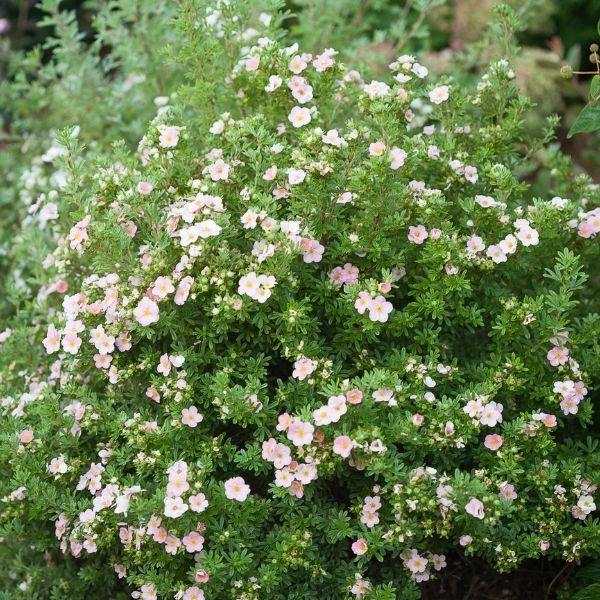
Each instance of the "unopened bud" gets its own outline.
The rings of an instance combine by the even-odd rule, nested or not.
[[[572,67],[568,65],[563,65],[565,66],[561,67],[560,72],[561,77],[566,78],[564,79],[569,79],[573,77],[573,69]]]

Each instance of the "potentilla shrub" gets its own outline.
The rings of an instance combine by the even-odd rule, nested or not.
[[[465,89],[451,79],[434,82],[414,56],[398,56],[384,81],[365,81],[338,61],[331,47],[313,55],[265,36],[245,48],[235,7],[225,5],[219,14],[184,16],[191,24],[184,59],[194,65],[179,101],[162,108],[132,156],[120,146],[100,164],[82,164],[78,140],[69,131],[60,136],[69,183],[60,194],[73,215],[55,250],[42,261],[47,284],[20,317],[29,322],[2,333],[1,556],[9,597],[191,599],[419,598],[418,583],[440,576],[450,551],[483,557],[505,572],[527,558],[546,556],[573,562],[596,553],[600,538],[595,502],[598,479],[592,399],[599,375],[598,258],[599,194],[586,177],[554,172],[570,197],[529,198],[528,185],[515,176],[536,149],[522,134],[521,117],[529,103],[518,96],[508,60],[494,61],[475,89]],[[221,69],[216,81],[194,83],[195,41],[209,37],[224,48],[205,59]]]

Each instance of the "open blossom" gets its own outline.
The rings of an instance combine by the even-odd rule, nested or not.
[[[377,141],[369,144],[369,154],[375,157],[379,157],[383,155],[386,149],[386,145],[381,141]]]
[[[429,235],[426,229],[422,224],[417,226],[409,226],[408,240],[416,244],[422,244]]]
[[[144,181],[142,181],[137,184],[137,188],[136,188],[138,192],[144,195],[147,195],[151,193],[153,189],[153,187],[151,183]]]
[[[306,176],[306,172],[304,170],[300,169],[293,168],[289,168],[287,172],[288,174],[288,181],[290,185],[297,185],[303,182]]]
[[[569,354],[569,350],[566,348],[561,348],[556,346],[551,349],[547,354],[547,358],[552,366],[558,366],[564,364],[568,361]]]
[[[485,515],[483,503],[479,500],[475,498],[471,498],[469,502],[465,505],[465,509],[467,513],[474,517],[478,519],[483,519]]]
[[[48,465],[47,464],[47,469],[50,473],[55,475],[59,474],[63,474],[67,472],[68,467],[62,454],[57,457],[52,459]]]
[[[370,321],[386,322],[390,313],[391,313],[393,309],[393,305],[382,296],[377,296],[376,298],[372,299],[368,307]]]
[[[317,240],[313,240],[305,238],[301,239],[301,244],[303,251],[303,260],[305,263],[320,262],[324,251],[324,246],[320,244]]]
[[[159,309],[157,303],[146,297],[144,297],[133,311],[134,316],[139,323],[143,326],[147,326],[151,324],[159,321]]]
[[[358,268],[350,263],[346,263],[343,267],[339,266],[334,268],[329,274],[329,279],[331,283],[338,286],[346,284],[352,284],[358,282],[359,270]]]
[[[59,331],[51,324],[48,328],[47,334],[42,343],[48,354],[51,354],[58,351],[60,349],[61,335]]]
[[[490,197],[491,196],[480,195],[476,195],[475,198],[475,202],[479,205],[484,208],[491,208],[496,206],[497,204],[494,198]]]
[[[229,175],[230,166],[221,159],[219,159],[214,163],[208,166],[208,172],[212,180],[212,181],[227,180]]]
[[[311,119],[310,111],[308,108],[295,106],[292,109],[288,117],[288,119],[292,124],[295,128],[299,128],[310,123]]]
[[[175,289],[171,281],[168,277],[161,277],[156,278],[152,291],[153,295],[160,299],[165,297],[169,294],[175,291]]]
[[[195,406],[191,406],[188,408],[184,408],[182,411],[181,422],[191,428],[195,428],[203,419],[203,415],[199,414],[198,410]]]
[[[296,419],[291,424],[288,429],[287,434],[288,439],[296,446],[298,447],[309,444],[313,441],[314,427],[309,423]]]
[[[177,146],[179,139],[179,134],[180,128],[173,126],[163,126],[159,128],[160,134],[159,141],[159,145],[163,148],[171,148]]]
[[[202,550],[204,543],[204,537],[196,532],[189,532],[182,540],[183,544],[187,552],[192,553],[198,552]]]
[[[492,427],[496,425],[497,423],[502,422],[502,417],[503,405],[492,401],[485,405],[482,409],[479,417],[481,424],[486,425]]]
[[[516,493],[512,484],[505,483],[499,487],[499,496],[503,499],[507,501],[512,501],[518,497]]]
[[[429,94],[429,98],[431,102],[438,105],[448,100],[449,96],[449,88],[446,84],[433,89]]]
[[[255,71],[259,68],[260,62],[260,57],[252,56],[254,57],[249,57],[245,62],[245,70],[249,72],[251,72]]]
[[[413,573],[422,573],[426,571],[428,560],[421,556],[415,551],[413,551],[412,555],[405,563],[408,569]]]
[[[67,333],[62,339],[62,346],[65,351],[71,354],[75,355],[78,351],[81,346],[82,340],[76,334],[72,333]]]
[[[397,170],[405,164],[405,160],[407,156],[407,152],[397,147],[394,147],[389,151],[390,167],[393,170]]]
[[[254,272],[251,272],[240,278],[238,286],[238,294],[247,295],[260,303],[264,303],[272,294],[271,290],[274,288],[277,282],[274,276],[258,275]]]
[[[175,497],[166,497],[164,500],[164,512],[165,516],[172,518],[178,518],[185,513],[188,509],[188,505],[184,503],[180,496]]]
[[[469,252],[475,253],[485,250],[485,245],[481,237],[474,235],[469,238],[467,242],[467,248]]]
[[[296,360],[294,364],[294,370],[291,376],[301,381],[305,379],[315,371],[317,367],[317,363],[310,359],[305,357],[301,357]]]
[[[240,501],[245,501],[250,493],[250,487],[247,485],[242,477],[236,477],[231,479],[230,479],[225,482],[225,496],[229,499]]]
[[[493,262],[497,264],[502,263],[507,261],[507,256],[499,245],[490,245],[486,251],[486,255],[491,258]]]
[[[503,443],[503,439],[500,435],[494,434],[486,435],[484,443],[485,447],[491,450],[496,451],[501,447]]]
[[[205,594],[203,590],[195,586],[187,588],[183,595],[182,600],[205,600]]]
[[[516,236],[523,245],[524,246],[528,246],[537,245],[539,242],[539,236],[538,231],[530,227],[525,227],[517,230]]]
[[[368,549],[367,541],[363,538],[359,538],[359,539],[352,543],[351,548],[353,553],[358,556],[364,555]]]
[[[333,446],[333,452],[346,459],[350,454],[353,448],[354,444],[351,438],[347,436],[339,436],[335,438]]]
[[[189,507],[191,511],[199,513],[203,512],[208,506],[208,502],[204,493],[198,493],[200,494],[190,496],[188,499]]]
[[[27,429],[22,431],[19,434],[19,441],[23,444],[29,444],[34,438],[34,434],[32,430]]]

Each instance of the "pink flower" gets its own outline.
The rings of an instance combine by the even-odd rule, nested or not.
[[[409,229],[408,240],[416,244],[422,244],[429,235],[426,229],[422,224],[417,226],[410,226]]]
[[[552,366],[558,366],[564,364],[568,361],[569,351],[567,348],[561,348],[555,345],[547,354],[547,358]]]
[[[469,502],[465,505],[465,509],[467,513],[474,517],[478,519],[483,519],[485,515],[484,511],[484,507],[483,503],[479,500],[475,498],[471,498]]]
[[[141,194],[146,195],[150,194],[153,190],[153,188],[152,184],[146,181],[142,181],[137,184],[137,191]]]
[[[188,508],[188,505],[184,503],[181,497],[168,497],[164,499],[164,512],[165,516],[172,518],[178,518],[186,512]]]
[[[187,552],[192,553],[198,552],[202,550],[204,543],[204,538],[197,532],[194,531],[187,534],[182,540],[183,543]]]
[[[507,256],[500,246],[501,245],[490,245],[486,251],[486,255],[491,258],[494,263],[499,264],[507,261]]]
[[[368,551],[368,546],[366,541],[364,538],[360,538],[354,542],[351,546],[353,553],[358,556],[364,555]]]
[[[228,164],[223,161],[222,159],[218,159],[215,163],[211,164],[208,168],[209,175],[213,181],[225,180],[225,182],[228,178],[230,168]]]
[[[163,126],[158,129],[160,130],[159,145],[163,148],[169,148],[177,146],[179,138],[179,127],[171,126]]]
[[[419,555],[415,552],[411,557],[406,563],[407,568],[413,573],[422,573],[426,571],[428,561],[424,558]]]
[[[203,419],[202,415],[198,413],[198,409],[194,406],[190,406],[189,408],[184,408],[182,411],[182,415],[181,419],[182,423],[183,423],[191,428],[195,428]]]
[[[414,414],[411,419],[412,422],[414,426],[418,427],[422,425],[424,421],[424,416],[419,414]]]
[[[371,293],[365,291],[361,291],[358,296],[357,300],[356,300],[354,305],[359,314],[363,314],[369,307],[372,301]]]
[[[151,291],[153,295],[160,299],[165,297],[175,291],[175,289],[171,281],[168,277],[163,277],[161,276],[156,279],[153,287]]]
[[[539,242],[539,236],[538,232],[534,228],[526,227],[519,230],[516,234],[516,236],[519,240],[525,246],[537,245]]]
[[[171,363],[168,354],[164,354],[160,356],[159,364],[157,367],[157,372],[165,376],[169,375],[171,368]]]
[[[446,84],[433,89],[429,94],[429,98],[431,102],[438,105],[448,100],[449,96],[449,88]]]
[[[294,445],[298,447],[309,444],[313,441],[314,427],[309,423],[298,420],[294,420],[289,427],[287,433],[287,437]]]
[[[32,430],[27,429],[22,431],[19,434],[19,441],[23,444],[29,444],[34,438],[34,434]]]
[[[208,506],[208,502],[204,493],[198,493],[200,494],[190,496],[188,499],[190,509],[194,512],[200,513],[204,511]]]
[[[290,185],[297,185],[302,183],[305,179],[306,173],[303,169],[289,168],[287,171],[288,177],[288,181]]]
[[[82,341],[76,334],[72,333],[67,333],[62,340],[62,346],[65,351],[71,354],[75,355],[78,351],[81,346]]]
[[[405,160],[407,156],[406,151],[396,147],[394,147],[389,151],[390,167],[393,170],[397,170],[405,164]]]
[[[48,328],[47,334],[42,343],[44,346],[48,355],[58,351],[60,348],[61,335],[54,325],[50,325]]]
[[[295,106],[292,109],[288,117],[288,119],[296,129],[308,124],[311,120],[311,116],[309,108]]]
[[[230,479],[225,482],[225,495],[228,499],[235,500],[242,502],[247,498],[250,493],[250,487],[247,485],[242,477],[237,477]]]
[[[494,434],[486,435],[484,443],[485,447],[493,451],[497,451],[501,447],[503,443],[503,439],[500,435]]]
[[[499,496],[503,499],[507,501],[511,501],[517,498],[517,495],[514,490],[514,485],[506,483],[499,487]]]
[[[378,296],[373,299],[368,307],[369,313],[369,317],[371,321],[380,322],[386,322],[388,319],[388,315],[393,311],[393,305],[382,296]]]
[[[386,149],[386,148],[385,144],[381,141],[376,141],[378,142],[374,142],[369,145],[369,153],[371,156],[378,157],[382,156]]]
[[[305,379],[316,370],[317,366],[316,362],[304,357],[301,357],[296,360],[294,364],[294,369],[292,375],[292,377],[296,378],[301,381]]]
[[[158,305],[147,297],[144,297],[133,311],[134,316],[139,323],[143,326],[147,326],[151,324],[159,321],[159,310]]]
[[[358,389],[353,389],[346,392],[346,400],[349,404],[356,405],[361,403],[363,398],[363,392]]]
[[[324,247],[316,240],[312,240],[303,238],[301,242],[303,249],[303,259],[305,263],[320,262],[324,251]]]
[[[165,541],[165,550],[168,554],[175,555],[177,551],[181,545],[181,540],[177,536],[173,535],[168,535]]]
[[[333,446],[333,452],[338,455],[342,456],[343,458],[347,458],[350,454],[353,448],[354,444],[350,437],[343,435],[345,436],[339,436],[335,438]]]
[[[205,583],[209,581],[209,576],[207,572],[203,570],[200,570],[195,573],[195,581],[199,583]]]
[[[481,195],[475,195],[475,202],[484,208],[494,208],[497,204],[495,199],[489,196]]]
[[[258,68],[260,64],[260,57],[249,57],[245,62],[245,67],[246,71],[251,72],[256,71]]]
[[[187,588],[183,596],[182,600],[205,600],[204,591],[195,586]]]
[[[67,472],[68,468],[63,455],[62,454],[57,457],[52,459],[47,466],[47,470],[52,474],[56,475],[57,474],[63,474]]]

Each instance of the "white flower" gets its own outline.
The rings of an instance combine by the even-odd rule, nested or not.
[[[303,108],[296,106],[291,111],[288,117],[288,119],[296,129],[308,124],[311,120],[310,110],[307,108]]]
[[[429,93],[429,98],[432,103],[438,105],[448,100],[449,96],[449,88],[446,84],[435,88]]]

